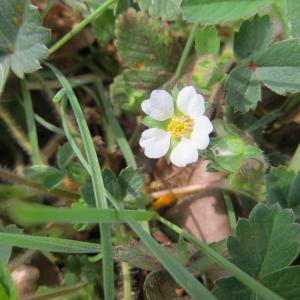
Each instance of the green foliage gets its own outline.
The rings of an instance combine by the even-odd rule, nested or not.
[[[70,144],[68,143],[66,143],[59,147],[57,154],[57,163],[59,168],[61,169],[65,169],[74,157],[74,153],[72,148]]]
[[[209,158],[212,162],[209,166],[210,171],[211,170],[221,171],[229,173],[229,184],[232,189],[239,191],[244,191],[259,199],[264,199],[265,193],[265,182],[264,178],[265,172],[265,160],[260,149],[255,144],[252,138],[244,132],[240,131],[232,125],[229,125],[217,119],[214,123],[214,127],[217,134],[216,138],[212,138],[212,146],[210,150]]]
[[[25,176],[38,182],[49,191],[51,191],[62,183],[65,176],[65,173],[62,171],[53,167],[42,165],[36,165],[25,169]]]
[[[228,79],[227,86],[228,90],[227,95],[228,104],[236,110],[244,113],[251,109],[255,109],[257,104],[261,99],[261,90],[260,85],[262,83],[275,92],[279,94],[294,93],[300,91],[300,41],[296,39],[281,41],[269,47],[272,37],[272,30],[269,17],[267,16],[260,17],[256,16],[242,24],[239,32],[235,34],[234,45],[234,53],[240,65],[231,72]]]
[[[0,299],[3,300],[17,300],[17,292],[12,280],[11,276],[5,268],[1,261],[0,262]]]
[[[243,22],[239,30],[235,35],[234,40],[234,52],[235,56],[238,60],[243,61],[249,62],[259,57],[268,47],[272,40],[272,25],[269,16],[260,17],[257,15],[250,20]]]
[[[238,20],[247,18],[255,14],[259,10],[272,3],[272,0],[206,0],[183,0],[182,7],[183,15],[186,20],[193,23],[201,23],[209,25],[232,22]]]
[[[12,253],[12,246],[8,245],[1,245],[0,243],[0,263],[3,262],[1,263],[7,264],[9,260]],[[12,224],[10,225],[4,226],[4,227],[0,225],[0,232],[13,233],[21,233],[24,231],[16,226],[17,225]],[[1,296],[0,298],[1,300]]]
[[[0,25],[0,93],[1,93],[8,75],[8,70],[11,69],[18,77],[23,78],[24,73],[34,72],[41,67],[39,61],[48,56],[48,51],[45,45],[50,40],[50,34],[48,30],[40,26],[41,20],[36,8],[27,0],[1,0]]]
[[[294,37],[300,38],[300,3],[299,1],[291,0],[286,0],[287,6],[287,12],[291,23],[292,33]]]
[[[116,26],[116,35],[117,39],[116,44],[121,62],[125,65],[126,69],[121,74],[115,78],[113,83],[110,88],[111,95],[115,103],[121,105],[122,109],[133,111],[139,111],[141,101],[148,97],[149,92],[165,83],[173,74],[178,58],[178,48],[173,38],[168,24],[163,24],[157,19],[153,17],[149,18],[145,13],[130,9],[124,14],[119,16]]]
[[[196,51],[199,56],[212,53],[218,53],[220,46],[220,38],[217,31],[214,27],[204,27],[206,28],[199,29],[196,33],[195,39],[195,43]]]
[[[298,240],[300,235],[299,227],[294,222],[293,214],[289,211],[281,209],[278,205],[268,206],[260,204],[253,209],[248,220],[242,219],[238,222],[236,230],[236,236],[230,236],[228,240],[228,249],[232,258],[232,262],[258,280],[263,282],[271,290],[275,287],[276,293],[282,297],[294,293],[287,285],[279,284],[281,280],[285,281],[296,273],[293,268],[287,268],[295,258],[299,251],[299,244]],[[227,299],[251,299],[255,295],[242,284],[232,277],[228,278],[222,278],[217,281],[217,287],[214,292],[218,299],[226,300]],[[299,275],[295,279],[299,282]],[[284,238],[281,236],[284,231]],[[296,299],[294,298],[284,298],[287,299]]]
[[[121,171],[117,178],[112,171],[106,168],[103,172],[103,177],[106,188],[109,192],[115,199],[119,201],[123,201],[128,204],[129,203],[135,203],[136,199],[143,197],[142,190],[144,183],[144,179],[140,172],[130,167],[127,167]]]
[[[176,15],[177,16],[180,10],[180,5],[182,0],[167,0],[169,1],[161,0],[139,0],[139,6],[143,9],[149,10],[148,11],[151,16],[160,17],[165,20],[173,19]]]
[[[300,183],[300,171],[296,174],[292,171],[288,170],[285,166],[280,166],[275,168],[271,168],[270,172],[266,176],[267,200],[271,203],[279,203],[281,207],[286,208],[292,208],[295,214],[296,218],[300,218],[300,199],[299,195]]]

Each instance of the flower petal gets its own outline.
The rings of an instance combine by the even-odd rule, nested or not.
[[[179,92],[177,100],[177,106],[180,111],[189,116],[193,118],[195,118],[204,114],[205,110],[205,106],[204,97],[196,92],[195,88],[193,86],[189,86],[184,88]]]
[[[190,139],[183,138],[181,142],[175,147],[171,153],[170,158],[171,162],[175,165],[179,167],[184,167],[188,164],[196,162],[198,159],[198,153],[197,149],[193,146],[193,144]]]
[[[143,111],[152,118],[159,121],[163,121],[168,119],[172,117],[174,112],[174,108],[173,99],[171,95],[166,91],[162,90],[154,90],[151,94],[150,99],[143,101],[141,105]]]
[[[194,119],[194,130],[198,131],[199,134],[208,134],[212,132],[213,130],[213,126],[211,122],[208,117],[204,116],[201,116]]]
[[[202,150],[206,149],[209,144],[210,141],[209,136],[208,134],[198,134],[200,133],[194,130],[191,136],[191,141],[193,145],[196,149]]]
[[[157,128],[151,128],[146,130],[142,133],[142,134],[139,142],[140,146],[145,149],[145,155],[150,158],[159,158],[163,156],[168,152],[170,145],[171,134],[161,129]]]

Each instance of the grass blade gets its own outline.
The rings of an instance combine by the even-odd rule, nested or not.
[[[101,208],[108,208],[106,197],[105,189],[98,159],[90,132],[77,98],[70,84],[63,74],[57,69],[54,66],[47,64],[48,66],[55,74],[65,90],[75,116],[80,132],[91,173],[90,172],[93,185],[96,207]],[[101,240],[103,251],[103,270],[104,292],[105,300],[114,300],[114,277],[112,253],[113,251],[111,237],[111,225],[103,223],[100,227]],[[114,1],[108,1],[105,3],[111,3]]]
[[[99,244],[84,242],[76,241],[67,239],[57,238],[19,234],[0,232],[0,237],[1,245],[7,245],[36,250],[56,252],[67,253],[98,253],[102,250]]]
[[[57,223],[95,223],[93,224],[102,223],[116,223],[125,222],[125,221],[121,213],[114,209],[106,208],[56,208],[44,205],[35,205],[18,203],[14,202],[9,209],[9,213],[12,218],[23,224],[45,224],[50,222]],[[147,211],[126,210],[127,215],[136,221],[150,221],[156,217],[156,213]]]

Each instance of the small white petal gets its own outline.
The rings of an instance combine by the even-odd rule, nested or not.
[[[192,133],[191,137],[191,141],[194,147],[200,150],[202,150],[206,149],[209,144],[210,140],[208,134],[200,134],[196,131],[194,130]]]
[[[172,117],[174,113],[174,108],[173,99],[171,95],[166,91],[162,90],[154,90],[151,94],[150,99],[148,99],[142,102],[141,106],[143,111],[152,118],[159,121],[163,121],[168,119]]]
[[[177,106],[180,111],[189,116],[193,118],[195,118],[204,114],[205,110],[205,106],[204,97],[196,92],[195,88],[193,86],[189,86],[184,88],[179,92],[177,100]]]
[[[199,134],[208,134],[212,132],[213,130],[213,126],[211,122],[208,117],[204,116],[201,116],[194,119],[194,130],[198,131]]]
[[[184,167],[188,164],[196,162],[198,159],[198,153],[197,149],[193,146],[193,144],[190,139],[183,138],[181,142],[175,147],[171,153],[170,158],[171,162],[175,165],[179,167]]]
[[[146,130],[142,133],[142,134],[139,142],[140,146],[145,149],[145,155],[150,158],[159,158],[163,156],[168,152],[170,145],[171,135],[170,133],[158,128],[151,128]]]

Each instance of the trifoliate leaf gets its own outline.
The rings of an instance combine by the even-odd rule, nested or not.
[[[109,192],[116,200],[121,201],[123,200],[123,194],[120,186],[119,181],[115,174],[109,169],[104,169],[102,173],[104,184],[106,188]]]
[[[299,38],[300,36],[300,1],[290,0],[286,0],[287,6],[287,12],[289,19],[291,23],[292,32],[293,36]]]
[[[255,14],[259,10],[268,5],[272,3],[272,0],[183,0],[182,7],[183,14],[186,20],[193,23],[201,23],[211,25],[215,24],[226,23],[238,20],[247,18]]]
[[[199,56],[207,54],[211,54],[218,53],[220,46],[220,38],[217,31],[214,27],[207,27],[200,29],[196,32],[195,39],[195,43],[196,51]]]
[[[179,13],[180,9],[180,5],[182,1],[183,0],[139,0],[139,6],[143,9],[148,10],[151,16],[160,17],[165,20],[169,20],[175,17]]]
[[[257,15],[250,20],[244,22],[241,26],[239,30],[234,37],[234,54],[238,60],[245,60],[249,62],[254,59],[258,58],[268,47],[272,40],[272,27],[269,16],[265,16],[261,17]]]
[[[69,143],[65,143],[65,144],[59,147],[57,154],[57,163],[60,169],[65,169],[73,158],[74,156],[74,152],[70,144]]]
[[[300,91],[300,39],[292,39],[290,40],[286,40],[275,44],[268,49],[256,62],[255,74],[257,78],[261,81],[268,87],[275,92],[279,94],[284,94],[288,92],[293,93]]]
[[[117,106],[119,104],[123,109],[131,111],[140,111],[140,102],[147,98],[150,91],[161,86],[172,77],[177,64],[179,51],[177,46],[172,36],[168,25],[163,23],[154,17],[149,17],[143,12],[137,12],[130,8],[126,13],[119,16],[116,25],[116,44],[119,56],[122,63],[126,68],[120,75],[116,77],[110,88],[110,93]]]
[[[268,206],[260,204],[253,209],[248,220],[242,219],[238,222],[236,230],[236,236],[230,236],[228,240],[228,250],[232,258],[232,262],[244,271],[258,280],[282,297],[287,295],[287,287],[279,282],[286,282],[288,276],[285,268],[293,261],[298,254],[299,250],[299,244],[298,240],[300,235],[299,225],[295,224],[293,215],[290,211],[281,209],[278,205]],[[215,296],[219,299],[240,299],[246,300],[255,299],[255,295],[253,295],[251,291],[233,277],[216,280],[217,287],[214,291]],[[291,299],[289,297],[283,299]]]
[[[227,83],[227,97],[228,105],[232,107],[236,110],[244,113],[256,107],[258,102],[261,101],[261,89],[260,84],[257,79],[255,74],[249,67],[245,66],[239,66],[232,71],[229,76]]]
[[[280,166],[275,168],[271,168],[270,172],[266,176],[267,200],[271,203],[279,203],[281,207],[286,208],[292,208],[297,218],[300,218],[300,200],[299,196],[300,184],[300,172],[296,174],[292,171],[288,170],[285,166]]]
[[[24,73],[34,72],[41,67],[39,61],[48,56],[48,50],[45,45],[50,39],[50,32],[45,28],[40,26],[41,24],[41,19],[36,7],[30,4],[28,0],[1,0],[0,21],[0,92],[6,80],[8,72],[7,71],[9,67],[18,77],[23,78]]]

